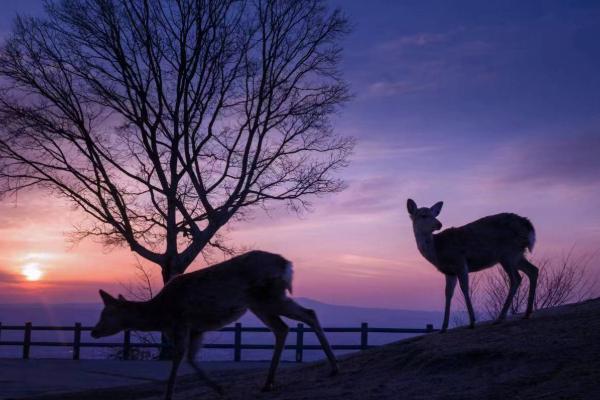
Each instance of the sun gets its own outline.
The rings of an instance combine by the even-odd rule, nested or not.
[[[21,271],[22,275],[24,276],[26,280],[31,281],[36,281],[40,280],[43,275],[43,272],[40,266],[40,264],[36,263],[29,263],[24,265]]]

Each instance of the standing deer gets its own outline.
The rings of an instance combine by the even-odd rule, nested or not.
[[[273,388],[275,374],[289,329],[280,316],[286,317],[303,322],[313,328],[331,365],[333,376],[338,370],[336,360],[314,311],[304,308],[288,297],[286,291],[292,292],[292,264],[280,255],[259,251],[252,251],[210,267],[173,278],[152,300],[141,302],[128,301],[121,296],[115,298],[100,289],[100,294],[105,306],[101,314],[100,320],[91,332],[92,337],[98,338],[115,334],[123,330],[162,331],[172,342],[174,349],[172,368],[169,376],[165,398],[171,399],[178,368],[187,350],[187,360],[195,370],[200,378],[218,393],[223,394],[222,387],[206,375],[196,361],[196,354],[200,348],[204,332],[218,329],[238,319],[249,309],[273,331],[276,340],[274,352],[263,391],[267,391]]]
[[[469,294],[468,274],[491,267],[499,263],[508,275],[510,284],[507,298],[496,322],[504,320],[522,279],[518,271],[524,272],[530,281],[527,307],[524,317],[528,318],[532,312],[538,276],[538,268],[529,262],[524,255],[526,247],[531,252],[535,243],[535,229],[528,219],[509,212],[485,217],[460,227],[447,229],[437,234],[432,232],[442,229],[442,224],[436,219],[442,208],[444,202],[439,202],[430,208],[426,207],[419,208],[411,198],[407,200],[407,209],[413,224],[413,229],[418,248],[421,254],[446,277],[444,322],[441,331],[445,332],[448,326],[451,300],[458,280],[466,302],[471,328],[475,326],[475,317]]]

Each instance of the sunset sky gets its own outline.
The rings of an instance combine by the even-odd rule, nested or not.
[[[417,251],[405,205],[407,197],[429,206],[442,199],[445,205],[439,218],[445,227],[461,225],[486,214],[509,211],[529,217],[538,229],[534,258],[559,257],[572,250],[579,255],[600,252],[600,7],[599,1],[430,1],[338,0],[331,3],[344,9],[354,28],[345,40],[343,70],[355,97],[335,119],[336,132],[358,138],[351,165],[342,173],[350,187],[341,194],[314,200],[312,212],[298,216],[276,208],[268,215],[257,212],[251,220],[230,225],[229,239],[236,244],[280,253],[295,262],[295,295],[331,303],[410,309],[440,309],[443,302],[443,278]],[[97,302],[97,288],[119,291],[119,285],[133,280],[135,259],[127,249],[106,249],[90,240],[72,246],[67,235],[80,216],[72,207],[40,191],[6,199],[0,203],[0,303],[27,302]],[[6,36],[16,13],[41,14],[41,0],[1,0],[0,5],[0,38]],[[591,269],[600,274],[600,258]]]

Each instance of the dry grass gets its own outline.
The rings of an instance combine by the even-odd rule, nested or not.
[[[340,360],[341,374],[329,379],[327,366],[323,363],[311,364],[280,371],[277,390],[270,393],[259,393],[266,372],[244,372],[228,371],[214,377],[221,382],[228,382],[226,399],[283,399],[287,400],[314,399],[441,399],[500,399],[600,399],[600,298],[580,304],[539,311],[531,320],[512,320],[500,325],[483,324],[472,330],[461,328],[452,330],[443,335],[436,333],[403,341],[350,356]],[[43,399],[106,399],[115,400],[132,399],[157,400],[162,398],[163,385],[144,385],[110,390],[76,393]],[[220,399],[189,376],[182,379],[176,390],[175,399]]]

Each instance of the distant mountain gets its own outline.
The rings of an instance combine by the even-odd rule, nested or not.
[[[339,327],[357,326],[364,321],[372,326],[383,327],[400,327],[423,328],[428,324],[439,325],[442,316],[442,312],[395,309],[373,308],[328,304],[306,298],[297,298],[296,300],[305,307],[311,308],[316,311],[323,326]],[[23,324],[30,321],[35,325],[72,325],[76,322],[81,322],[84,326],[96,324],[102,305],[95,303],[75,303],[41,304],[35,303],[31,304],[0,304],[0,322],[5,325]],[[245,324],[247,323],[262,324],[249,312],[240,321]]]
[[[439,312],[392,309],[368,308],[327,304],[315,300],[304,298],[295,299],[305,307],[315,309],[323,327],[358,327],[364,321],[372,327],[425,328],[428,323],[438,327],[443,315]],[[72,326],[78,321],[84,326],[92,326],[97,322],[102,306],[96,303],[64,303],[62,304],[0,304],[0,324],[5,325],[22,325],[26,322],[32,322],[34,326],[46,325],[57,326]],[[44,348],[34,346],[31,357],[70,357],[72,350],[68,347]],[[33,341],[72,341],[73,332],[51,332],[33,331]],[[358,344],[360,340],[360,333],[327,333],[331,343],[340,344]],[[369,337],[369,344],[384,344],[411,336],[406,334],[393,334],[371,333]],[[82,349],[82,358],[104,358],[117,355],[117,350],[93,348]],[[243,343],[273,343],[273,338],[270,333],[243,333]],[[231,333],[216,332],[207,335],[205,343],[233,343],[233,337]],[[211,360],[232,358],[231,351],[211,349],[203,351],[203,358]],[[257,350],[244,350],[243,359],[268,359],[271,351]],[[0,346],[0,357],[18,357],[20,349],[18,347]],[[22,340],[23,331],[4,331],[0,337],[3,341]],[[252,313],[247,313],[240,321],[244,326],[264,326]],[[321,351],[316,350],[305,353],[306,360],[322,357]],[[100,340],[104,342],[122,342],[122,334]],[[317,344],[314,335],[310,334],[305,336],[306,344]],[[283,358],[289,360],[294,358],[293,351],[286,351]],[[84,342],[94,342],[87,332],[81,337]],[[296,336],[292,332],[288,339],[288,343],[292,343]],[[287,321],[292,328],[298,321]],[[133,341],[140,339],[136,336]]]
[[[328,304],[306,298],[298,298],[297,301],[305,307],[311,308],[316,311],[323,326],[356,326],[363,322],[369,323],[369,325],[379,327],[396,327],[419,328],[425,328],[427,324],[439,325],[443,315],[441,312],[398,309],[372,308],[359,307],[355,306],[337,305]]]

